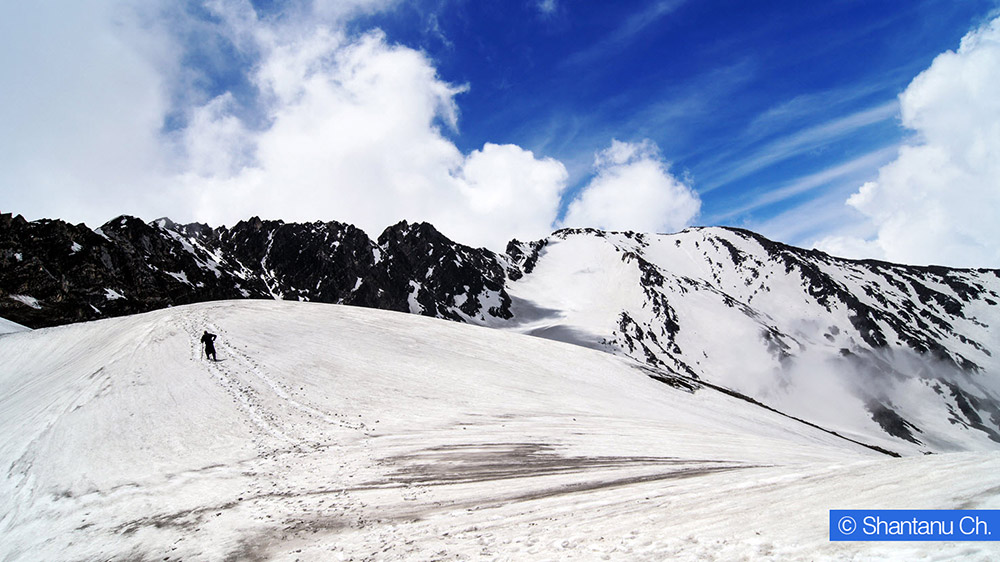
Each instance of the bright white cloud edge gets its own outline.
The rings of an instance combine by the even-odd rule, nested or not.
[[[569,206],[561,225],[569,227],[595,227],[610,230],[632,230],[646,232],[673,232],[689,226],[700,210],[700,199],[693,189],[671,174],[654,142],[647,140],[635,143],[613,140],[610,146],[595,155],[594,166],[597,174]]]
[[[515,145],[488,144],[464,154],[447,135],[458,128],[458,97],[467,87],[447,83],[437,75],[433,61],[419,51],[393,44],[379,30],[350,38],[342,31],[347,17],[388,7],[386,2],[355,2],[341,9],[322,3],[296,7],[284,20],[261,19],[249,4],[234,2],[207,3],[215,22],[196,21],[167,3],[121,6],[109,0],[94,0],[65,31],[79,58],[93,71],[76,73],[70,87],[56,88],[66,50],[50,53],[31,48],[44,38],[28,30],[11,40],[33,55],[24,67],[37,69],[14,96],[4,96],[5,118],[18,112],[24,136],[3,142],[5,184],[31,187],[6,196],[4,204],[24,213],[98,223],[121,213],[227,225],[253,215],[290,221],[335,220],[351,222],[373,234],[400,220],[428,221],[459,242],[501,249],[511,238],[531,239],[545,236],[554,228],[569,178],[565,165]],[[615,217],[603,226],[640,230],[679,225],[693,215],[684,189],[657,158],[598,167],[598,176],[583,191],[588,197],[572,216]],[[256,62],[245,76],[260,94],[249,103],[228,91],[210,97],[199,85],[198,71],[183,64],[185,33],[211,42],[223,38]],[[622,198],[608,216],[592,208],[610,193],[614,182],[633,181],[638,198]],[[167,132],[161,127],[171,113],[182,116],[184,127]],[[40,21],[63,21],[60,15],[21,8]],[[647,216],[656,209],[669,215],[664,221]],[[667,191],[661,197],[648,192],[658,187]],[[667,208],[672,201],[682,204],[680,211]]]
[[[904,126],[919,133],[917,143],[902,147],[898,158],[879,169],[877,178],[865,184],[847,200],[847,204],[863,214],[878,232],[872,239],[866,239],[832,234],[816,242],[815,246],[831,253],[851,257],[871,257],[912,264],[932,264],[966,267],[1000,267],[1000,121],[1000,17],[965,35],[957,51],[948,51],[936,57],[931,66],[916,77],[899,97]]]

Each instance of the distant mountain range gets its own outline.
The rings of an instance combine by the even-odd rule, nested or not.
[[[591,347],[636,359],[654,379],[694,392],[707,385],[881,450],[906,454],[1000,447],[1000,271],[906,266],[873,261],[847,260],[774,242],[748,231],[728,228],[696,228],[669,235],[563,229],[540,241],[512,241],[503,254],[454,243],[428,224],[402,222],[386,229],[376,240],[351,225],[336,222],[297,224],[251,218],[230,228],[119,217],[96,229],[55,220],[30,221],[4,214],[0,218],[0,317],[35,328],[137,313],[187,303],[225,299],[281,299],[335,303],[400,311],[505,329]]]

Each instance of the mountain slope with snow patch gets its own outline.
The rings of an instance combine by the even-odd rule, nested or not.
[[[731,389],[777,409],[835,431],[903,453],[995,449],[1000,443],[1000,342],[994,326],[1000,324],[1000,272],[921,267],[844,260],[771,242],[748,231],[707,227],[664,236],[568,229],[511,252],[520,271],[507,286],[515,316],[509,327],[522,332],[574,342],[628,356],[675,375]]]

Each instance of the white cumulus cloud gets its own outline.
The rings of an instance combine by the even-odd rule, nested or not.
[[[974,267],[1000,267],[1000,17],[964,36],[957,51],[944,53],[935,58],[930,67],[917,76],[900,96],[902,125],[917,132],[917,142],[901,148],[898,158],[879,170],[877,179],[864,185],[846,202],[865,215],[877,229],[876,238],[866,241],[843,238],[830,238],[817,242],[817,246],[833,253],[843,252],[858,257],[872,256],[899,262]]]
[[[55,10],[46,3],[13,3],[0,9],[0,33],[7,55],[0,55],[0,70],[7,79],[0,89],[0,118],[10,134],[0,136],[0,207],[33,218],[60,218],[95,226],[119,214],[231,225],[252,215],[289,221],[336,220],[355,224],[374,236],[398,220],[429,221],[456,241],[501,250],[510,238],[533,239],[548,235],[559,215],[570,177],[563,163],[515,145],[487,143],[474,150],[460,150],[452,138],[460,134],[460,99],[469,86],[443,80],[427,53],[394,43],[380,30],[347,33],[349,18],[393,7],[394,0],[308,1],[283,4],[279,13],[259,12],[247,0],[214,0],[181,4],[160,0],[84,0]],[[595,175],[568,209],[566,224],[660,232],[682,228],[699,212],[698,195],[672,175],[653,142],[626,143],[615,141],[595,159]],[[557,2],[541,2],[540,9],[558,8]]]
[[[116,20],[129,18],[135,13],[114,0],[92,0],[88,2],[0,2],[0,138],[0,208],[32,217],[53,216],[71,219],[92,218],[97,211],[114,207],[124,212],[138,209],[134,189],[153,171],[162,170],[167,165],[159,133],[170,102],[164,83],[166,74],[172,71],[166,46],[155,26],[144,29],[116,25]],[[100,213],[104,219],[115,214]]]
[[[278,14],[260,14],[246,0],[209,0],[192,9],[167,1],[88,0],[55,9],[44,3],[15,3],[0,9],[5,55],[0,55],[0,69],[8,79],[0,90],[0,115],[8,133],[0,141],[0,204],[6,211],[98,224],[120,213],[227,224],[255,215],[289,221],[334,220],[354,223],[374,236],[398,220],[428,221],[459,242],[501,248],[511,237],[537,238],[550,232],[569,176],[563,164],[516,146],[490,144],[464,154],[448,136],[458,132],[460,114],[456,99],[468,87],[441,80],[432,61],[421,51],[394,44],[379,30],[347,35],[346,22],[353,16],[391,8],[394,0],[292,2]]]
[[[569,227],[590,227],[614,230],[631,230],[647,232],[673,232],[689,226],[700,210],[700,198],[690,187],[670,174],[668,165],[664,162],[657,146],[648,139],[637,144],[613,140],[610,146],[596,154],[594,164],[596,175],[569,206],[562,225]]]
[[[416,50],[389,44],[381,32],[371,32],[353,41],[325,28],[289,41],[256,45],[265,54],[253,79],[268,102],[269,125],[257,131],[241,125],[228,108],[225,95],[194,111],[186,143],[191,165],[183,180],[191,195],[199,200],[196,218],[214,224],[231,222],[255,214],[295,221],[338,219],[351,222],[373,234],[401,219],[429,221],[448,235],[464,243],[501,248],[512,236],[535,237],[548,233],[568,177],[565,167],[555,160],[538,158],[518,146],[488,144],[465,155],[442,132],[457,129],[458,108],[454,98],[464,90],[440,80],[430,60]]]

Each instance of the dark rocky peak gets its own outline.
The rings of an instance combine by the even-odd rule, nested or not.
[[[21,227],[29,223],[23,216],[19,214],[15,216],[10,213],[0,213],[0,228]]]
[[[515,239],[508,243],[505,253],[509,262],[508,271],[508,276],[512,281],[516,281],[520,279],[525,275],[532,273],[543,250],[549,242],[548,238],[535,241],[523,243]]]
[[[4,266],[13,267],[17,265],[39,267],[51,274],[58,276],[57,272],[67,268],[77,267],[81,262],[105,254],[110,243],[106,238],[96,233],[83,224],[74,225],[58,220],[40,220],[29,222],[18,216],[7,222],[0,223],[0,257],[15,258],[16,264],[8,263]]]
[[[230,229],[223,230],[220,236],[221,244],[233,251],[235,256],[243,263],[250,267],[260,263],[266,255],[274,233],[285,224],[281,221],[264,221],[255,216],[248,220],[239,222]]]
[[[182,227],[168,217],[161,217],[150,222],[150,225],[161,228],[167,230],[178,231]]]
[[[423,273],[430,268],[448,261],[460,262],[481,258],[485,250],[476,250],[453,242],[427,223],[417,223],[411,224],[406,221],[402,221],[385,229],[378,239],[378,244],[388,262],[401,271]]]
[[[510,298],[505,289],[506,273],[500,257],[487,249],[470,247],[453,242],[428,223],[409,223],[403,221],[386,229],[377,241],[384,256],[383,260],[386,276],[385,296],[395,309],[456,320],[483,319],[488,316],[510,318]]]
[[[138,292],[137,288],[150,283],[147,267],[129,240],[123,233],[137,227],[129,217],[122,217],[113,225],[106,225],[110,234],[92,231],[83,224],[73,225],[57,220],[44,220],[25,222],[12,220],[0,237],[0,253],[4,268],[0,283],[0,296],[22,295],[15,299],[8,298],[0,299],[0,315],[31,327],[48,326],[100,317],[107,311],[113,314],[121,313],[123,301]]]
[[[126,253],[137,252],[148,254],[159,252],[171,253],[176,243],[163,236],[159,228],[145,222],[135,217],[123,215],[115,218],[102,225],[96,232],[119,244]]]
[[[207,240],[217,239],[220,229],[214,229],[208,225],[203,223],[197,223],[179,224],[166,217],[162,217],[151,222],[150,225],[166,231],[178,233],[183,236],[197,238]]]
[[[565,239],[573,235],[587,235],[603,238],[610,232],[593,228],[586,227],[584,228],[564,228],[554,231],[551,236],[555,238]]]
[[[240,221],[234,229],[242,225],[253,230],[258,231],[266,226],[280,224],[284,223],[281,221],[262,221],[259,216],[255,216],[246,221]]]
[[[505,254],[509,256],[513,260],[519,260],[524,258],[524,249],[525,243],[515,238],[508,242],[505,248]]]
[[[374,264],[374,244],[364,232],[351,225],[338,222],[292,223],[252,221],[238,224],[226,237],[227,250],[249,267],[259,270],[270,286],[272,295],[290,298],[372,306],[373,288],[370,282],[365,287],[365,280],[372,277]]]
[[[355,249],[370,251],[372,243],[366,234],[352,225],[338,222],[288,223],[281,221],[262,221],[256,217],[247,221],[241,221],[232,228],[223,231],[222,240],[229,249],[252,261],[256,262],[267,257],[273,249],[278,253],[285,253],[296,244],[301,245],[303,252],[313,253],[318,252],[319,257],[325,257],[343,244]]]
[[[452,241],[442,234],[431,224],[424,222],[410,223],[404,220],[386,228],[378,238],[379,246],[386,248],[422,247],[426,248],[436,246],[440,247],[456,245]]]
[[[140,219],[127,215],[121,215],[110,220],[97,229],[107,236],[111,237],[118,236],[124,236],[130,238],[139,235],[147,234],[153,232],[153,227]]]

